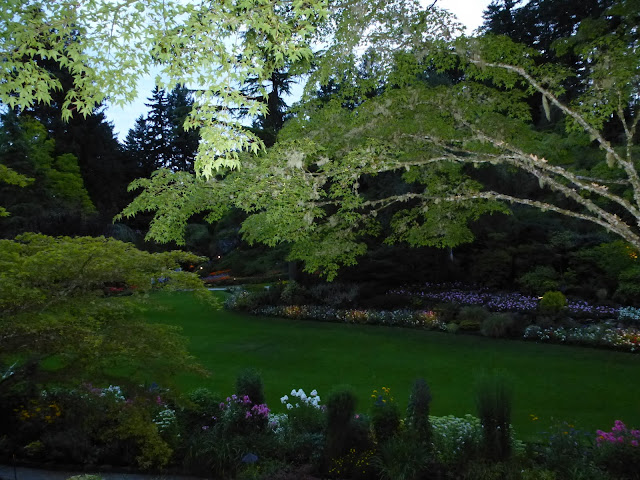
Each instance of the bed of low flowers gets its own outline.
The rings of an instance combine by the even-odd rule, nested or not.
[[[537,312],[539,301],[539,297],[525,295],[517,292],[493,292],[486,288],[474,288],[460,283],[450,284],[427,284],[391,290],[391,293],[418,297],[433,302],[452,303],[462,305],[477,305],[482,306],[491,311],[500,312],[519,312],[526,313]],[[618,316],[619,308],[603,305],[594,305],[582,300],[569,300],[567,308],[568,314],[581,317],[604,318],[614,318]]]
[[[562,343],[579,345],[598,346],[622,350],[635,353],[640,352],[640,330],[634,327],[623,328],[600,323],[599,325],[588,325],[571,328],[557,327],[548,327],[544,328],[536,325],[531,325],[527,327],[523,335],[524,339],[553,343]]]
[[[517,330],[507,328],[500,335],[491,332],[489,328],[483,330],[483,320],[460,322],[447,317],[448,313],[437,311],[439,306],[434,306],[434,310],[401,308],[390,310],[379,310],[359,308],[337,308],[327,305],[295,305],[251,304],[251,297],[256,294],[241,289],[235,290],[225,304],[227,308],[243,310],[255,315],[317,321],[402,327],[455,333],[459,331],[480,332],[488,336],[503,336],[541,342],[560,343],[620,350],[635,353],[640,352],[640,308],[622,307],[616,308],[599,305],[592,305],[583,301],[570,301],[564,311],[565,315],[586,318],[581,325],[572,320],[568,326],[556,322],[553,326],[533,324],[537,315],[531,313],[540,314],[539,305],[541,299],[514,293],[495,294],[481,289],[473,291],[457,284],[448,286],[438,285],[428,285],[428,290],[394,290],[390,293],[419,296],[429,300],[462,307],[481,307],[498,315],[521,314],[526,323]],[[513,320],[505,319],[503,321],[512,324]]]
[[[272,316],[296,319],[357,324],[396,326],[434,330],[446,330],[446,325],[438,319],[435,312],[427,310],[414,310],[406,309],[386,310],[340,309],[319,305],[270,305],[253,309],[251,313],[264,316]]]

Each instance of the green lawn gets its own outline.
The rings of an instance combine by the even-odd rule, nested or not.
[[[609,429],[617,418],[637,428],[640,424],[640,355],[557,345],[540,345],[521,341],[488,339],[483,337],[377,326],[360,326],[247,316],[202,305],[187,293],[156,297],[157,301],[171,309],[153,315],[153,320],[182,326],[190,342],[190,350],[213,374],[204,379],[186,375],[177,379],[178,386],[187,391],[199,386],[205,386],[226,396],[232,394],[236,374],[244,367],[255,367],[261,372],[269,405],[273,410],[283,410],[278,398],[296,388],[303,388],[307,393],[315,388],[325,399],[329,390],[338,383],[354,386],[359,398],[358,410],[364,413],[368,411],[372,389],[390,386],[393,395],[404,409],[412,381],[419,376],[425,378],[433,391],[432,414],[437,415],[474,413],[473,385],[477,372],[483,369],[502,369],[512,377],[515,392],[513,423],[520,435],[527,437],[545,430],[552,421],[568,421],[586,430]],[[536,415],[540,420],[531,422],[530,414]]]

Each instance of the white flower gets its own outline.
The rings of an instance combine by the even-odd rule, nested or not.
[[[307,397],[305,393],[303,392],[300,396],[299,398],[303,401],[306,401],[307,399]]]
[[[293,396],[297,396],[297,391],[294,389],[293,389],[290,394]]]
[[[286,404],[289,398],[287,395],[284,395],[280,400],[282,404]]]
[[[315,389],[313,389],[310,394],[313,397],[317,396],[317,390]]]
[[[291,409],[294,407],[289,403],[287,403],[286,408],[290,410]]]
[[[300,398],[305,397],[306,399],[306,395],[305,392],[301,389],[299,389],[297,393]]]

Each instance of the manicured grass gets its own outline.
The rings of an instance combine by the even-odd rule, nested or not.
[[[508,340],[495,340],[482,337],[376,326],[361,326],[247,316],[210,307],[197,302],[190,294],[158,295],[156,301],[171,309],[153,315],[152,320],[182,326],[190,342],[190,350],[213,374],[204,379],[186,375],[176,379],[179,387],[187,391],[203,385],[225,396],[233,393],[236,374],[243,368],[254,367],[261,372],[269,405],[274,411],[284,410],[278,398],[296,388],[303,388],[307,393],[315,388],[324,400],[331,388],[339,384],[348,384],[354,387],[359,397],[358,411],[365,413],[369,410],[372,390],[386,385],[404,410],[411,384],[416,377],[426,378],[433,394],[432,415],[475,413],[473,386],[477,373],[482,370],[502,369],[511,377],[514,388],[513,424],[520,435],[527,438],[546,430],[552,422],[567,421],[584,430],[609,429],[617,418],[629,425],[640,428],[640,355],[594,349]],[[530,414],[540,419],[531,422]]]

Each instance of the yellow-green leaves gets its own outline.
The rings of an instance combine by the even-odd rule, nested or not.
[[[154,67],[160,68],[159,86],[169,89],[181,84],[199,93],[192,116],[186,122],[186,128],[200,127],[204,146],[199,150],[198,172],[209,179],[219,168],[235,168],[239,166],[238,151],[258,152],[262,145],[238,123],[230,120],[232,109],[245,108],[254,113],[265,112],[262,103],[243,94],[240,89],[250,76],[266,79],[287,62],[311,58],[310,41],[318,26],[327,16],[327,0],[300,1],[230,0],[215,2],[168,0],[64,0],[53,2],[33,0],[5,0],[0,8],[0,101],[13,108],[51,102],[51,92],[61,88],[59,81],[43,64],[44,60],[55,63],[73,74],[74,85],[66,94],[61,115],[66,119],[75,114],[86,115],[105,100],[119,106],[135,99],[138,80]]]

